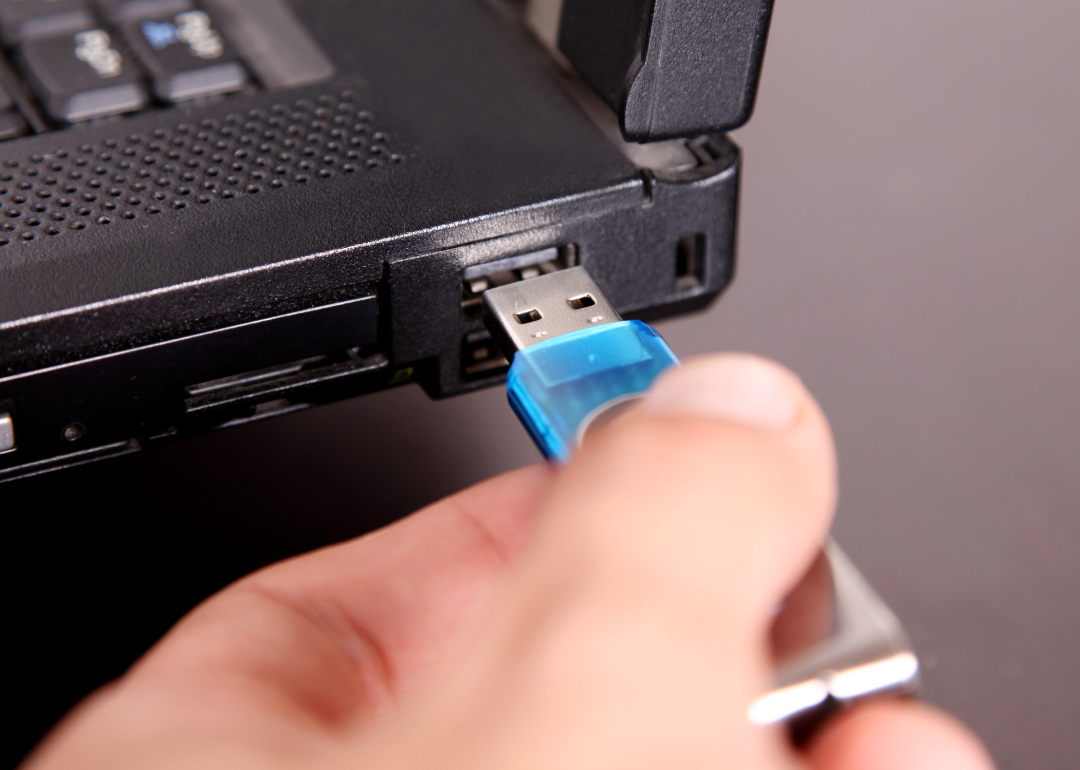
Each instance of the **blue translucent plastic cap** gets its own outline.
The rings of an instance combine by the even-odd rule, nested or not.
[[[577,446],[579,427],[595,412],[610,402],[646,391],[659,374],[679,362],[666,343],[655,330],[640,321],[632,320],[598,326],[563,335],[517,351],[508,375],[507,388],[511,406],[545,456],[565,463]]]

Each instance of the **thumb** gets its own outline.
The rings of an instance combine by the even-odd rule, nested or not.
[[[749,726],[746,705],[768,686],[766,633],[774,606],[808,566],[828,526],[835,497],[833,445],[821,411],[795,376],[775,364],[751,356],[723,355],[701,359],[667,374],[638,406],[595,432],[555,482],[531,545],[487,615],[449,659],[445,670],[401,717],[397,736],[376,753],[391,766],[495,768],[782,767],[791,759],[779,734]],[[424,741],[408,740],[422,730]]]
[[[831,521],[836,499],[835,449],[824,414],[795,374],[775,363],[752,355],[727,354],[699,358],[663,377],[636,410],[593,435],[556,488],[551,520],[567,519],[570,527],[589,526],[593,518],[571,513],[575,501],[590,500],[603,542],[595,544],[599,554],[640,559],[671,579],[686,580],[681,589],[707,590],[729,621],[768,624],[776,604],[804,573],[818,550]]]

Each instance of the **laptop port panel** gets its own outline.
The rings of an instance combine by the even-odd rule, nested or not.
[[[95,448],[207,430],[255,414],[281,413],[258,405],[284,398],[293,403],[318,403],[346,396],[342,383],[350,382],[357,393],[382,388],[389,367],[378,346],[378,303],[374,293],[339,302],[92,358],[0,380],[0,400],[12,404],[18,418],[19,440],[17,449],[4,457],[0,480],[21,468],[46,467],[68,464],[63,458],[91,457]],[[333,389],[333,395],[310,395],[316,386]]]

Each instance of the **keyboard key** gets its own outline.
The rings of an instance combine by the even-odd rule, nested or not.
[[[131,22],[124,26],[125,34],[131,46],[151,75],[155,95],[164,101],[175,102],[240,90],[249,82],[247,72],[216,27],[207,13],[195,10],[168,17]]]
[[[249,82],[247,72],[207,14],[202,11],[190,11],[167,18],[149,19],[125,25],[125,31],[130,43],[151,75],[155,94],[164,101],[176,102],[240,90]]]
[[[26,40],[19,49],[19,59],[22,70],[47,111],[56,121],[73,122],[143,109],[149,101],[140,70],[130,56],[118,50],[109,34],[102,29],[89,29],[72,34]]]
[[[162,18],[194,9],[193,3],[189,0],[98,0],[98,4],[108,18],[116,23],[152,18]]]
[[[15,110],[15,105],[6,89],[0,84],[0,141],[21,136],[27,132],[27,126],[24,120]]]
[[[6,44],[13,45],[33,37],[52,36],[94,27],[95,23],[89,3],[85,0],[0,0],[0,36]]]
[[[245,63],[264,88],[281,89],[303,87],[328,80],[336,74],[334,65],[296,15],[304,7],[302,3],[290,4],[289,0],[202,0],[202,4],[220,24]]]

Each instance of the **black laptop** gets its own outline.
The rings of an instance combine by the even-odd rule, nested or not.
[[[583,264],[625,317],[655,318],[703,307],[729,284],[733,270],[740,153],[722,132],[749,117],[771,1],[667,3],[578,0],[533,5],[499,0],[0,0],[0,460],[0,481],[141,450],[190,434],[236,425],[406,383],[418,383],[435,398],[500,383],[507,367],[481,323],[479,297],[487,288]],[[684,49],[705,46],[717,71],[682,72]],[[666,69],[657,69],[657,50],[668,50]]]

